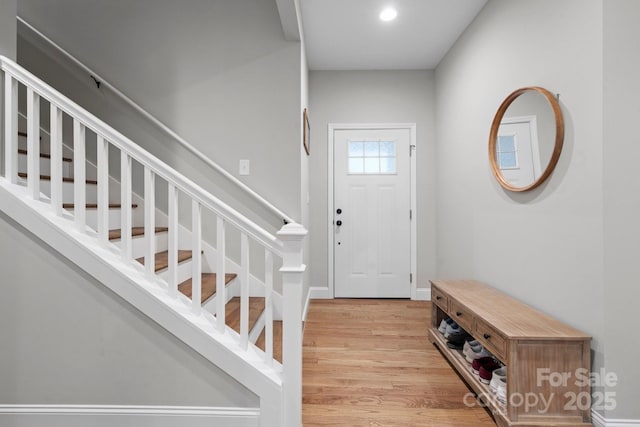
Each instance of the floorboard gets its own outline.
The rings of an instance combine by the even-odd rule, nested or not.
[[[368,300],[338,299],[312,301],[306,318],[303,346],[303,422],[305,426],[422,426],[445,427],[495,427],[495,423],[487,411],[480,407],[468,407],[462,398],[470,391],[437,349],[426,339],[431,307],[429,302],[401,300]]]

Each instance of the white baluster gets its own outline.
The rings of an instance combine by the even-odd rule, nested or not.
[[[85,126],[75,118],[73,123],[74,145],[74,198],[74,210],[75,224],[79,230],[84,231],[86,224],[86,192],[85,188],[86,182]]]
[[[97,219],[99,238],[103,244],[109,243],[109,154],[109,144],[102,135],[97,135],[97,179],[98,183],[97,190],[98,194],[97,205]]]
[[[62,112],[55,104],[50,104],[50,149],[51,187],[51,204],[56,215],[61,215],[62,211],[63,200],[62,157]]]
[[[155,259],[156,247],[155,224],[155,175],[151,169],[145,166],[144,173],[144,182],[145,212],[144,216],[145,238],[145,267],[147,274],[151,277],[153,277],[155,273]]]
[[[169,264],[168,269],[168,290],[170,295],[177,297],[177,293],[178,283],[177,284],[178,254],[178,189],[171,183],[169,183],[168,206],[168,260]]]
[[[240,283],[241,288],[240,303],[240,332],[241,340],[240,344],[242,349],[247,349],[248,345],[249,321],[249,240],[246,232],[241,232],[241,260]]]
[[[40,136],[39,132],[40,124],[40,96],[29,87],[27,90],[27,183],[28,191],[31,197],[38,200],[40,196]]]
[[[224,333],[225,330],[226,314],[225,308],[226,304],[225,273],[226,244],[225,233],[225,220],[219,216],[217,218],[217,233],[216,276],[216,322],[218,331]]]
[[[125,260],[130,260],[132,257],[132,158],[125,152],[121,150],[121,247],[122,255]]]
[[[201,309],[201,298],[202,292],[201,288],[202,282],[202,259],[201,252],[202,248],[201,233],[202,226],[201,223],[201,206],[199,202],[195,200],[192,200],[192,306],[194,314],[200,315]]]
[[[268,365],[272,365],[273,361],[273,256],[270,250],[265,249],[265,360]]]
[[[4,93],[5,109],[5,117],[4,121],[5,131],[4,139],[5,143],[5,177],[11,184],[16,184],[18,176],[18,85],[18,81],[8,74],[4,73],[5,89]]]
[[[283,286],[283,383],[285,426],[302,426],[301,416],[302,412],[302,298],[303,277],[306,267],[303,263],[303,254],[302,250],[304,237],[307,233],[304,227],[295,223],[288,223],[277,234],[283,243],[283,265],[281,269]]]

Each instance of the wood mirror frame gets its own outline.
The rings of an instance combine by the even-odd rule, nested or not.
[[[515,192],[522,192],[534,189],[544,182],[552,173],[559,159],[562,149],[564,138],[564,122],[562,112],[559,104],[555,96],[545,88],[533,86],[531,87],[524,87],[516,90],[507,96],[498,109],[492,123],[489,140],[489,158],[492,172],[496,179],[504,189]],[[502,174],[497,159],[496,153],[498,133],[503,118],[508,108],[518,97],[527,92],[534,91],[544,96],[553,111],[555,119],[555,141],[553,151],[549,160],[541,175],[528,185],[521,187],[513,186]]]

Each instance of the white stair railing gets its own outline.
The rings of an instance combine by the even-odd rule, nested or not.
[[[194,260],[191,265],[192,287],[192,300],[187,302],[194,315],[206,318],[218,333],[230,338],[239,349],[250,354],[259,354],[273,370],[267,375],[280,377],[282,412],[269,425],[301,426],[302,330],[302,280],[305,269],[302,259],[302,243],[307,231],[301,226],[292,222],[286,225],[274,236],[258,226],[184,176],[173,169],[9,59],[0,56],[0,68],[4,76],[4,179],[12,184],[18,184],[18,91],[25,87],[27,95],[27,180],[28,196],[32,199],[49,202],[53,215],[73,221],[77,231],[95,238],[96,245],[109,245],[109,210],[113,207],[109,195],[109,154],[120,153],[120,173],[121,243],[119,247],[122,262],[136,264],[131,251],[133,219],[133,166],[140,167],[144,178],[144,267],[139,266],[147,276],[161,284],[174,301],[183,298],[178,291],[178,279],[181,201],[187,199],[191,210],[190,250]],[[265,317],[265,352],[249,343],[249,293],[251,244],[261,246],[264,254]],[[236,333],[225,325],[227,250],[227,232],[231,229],[240,236],[240,334]],[[156,190],[160,182],[168,188],[168,274],[165,280],[156,275],[154,268],[156,253],[155,241],[156,211],[159,207],[156,201]],[[205,237],[216,242],[216,299],[215,318],[202,310],[201,301],[203,264],[199,256]],[[40,110],[43,105],[48,105],[50,118],[51,193],[49,199],[41,194],[39,165],[40,145],[38,138],[41,125]],[[274,259],[281,259],[283,339],[283,365],[273,359],[274,277]],[[73,122],[73,165],[74,181],[73,204],[63,201],[62,155],[63,151],[63,122],[65,118]],[[89,139],[95,140],[97,172],[97,221],[94,230],[87,223],[88,208],[95,208],[86,204],[86,152]],[[205,213],[215,218],[215,233],[202,227]]]

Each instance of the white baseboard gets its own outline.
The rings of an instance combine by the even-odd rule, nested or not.
[[[594,427],[606,427],[606,422],[604,418],[598,413],[592,410],[592,423]]]
[[[304,305],[303,310],[302,317],[302,321],[305,322],[306,320],[309,307],[311,298],[311,287],[308,291]]]
[[[302,317],[303,321],[306,321],[307,314],[309,307],[311,299],[333,299],[333,295],[330,295],[328,287],[310,287],[307,294],[306,299],[303,310]]]
[[[429,288],[417,288],[416,291],[416,295],[415,300],[422,301],[430,301],[431,299],[431,289]]]
[[[607,419],[592,409],[592,422],[595,427],[640,427],[640,420],[634,420],[612,419]]]
[[[151,427],[259,427],[259,409],[255,408],[182,407],[158,406],[73,405],[0,405],[0,425],[15,427],[37,427],[41,426],[56,427],[100,427],[123,426]]]
[[[309,290],[310,299],[333,299],[334,297],[329,287],[310,287]]]
[[[315,299],[332,299],[334,298],[330,291],[329,287],[310,287],[308,293],[304,308],[303,315],[303,319],[306,319],[306,317],[310,300]],[[431,288],[417,288],[416,293],[415,300],[430,301],[431,295]]]

